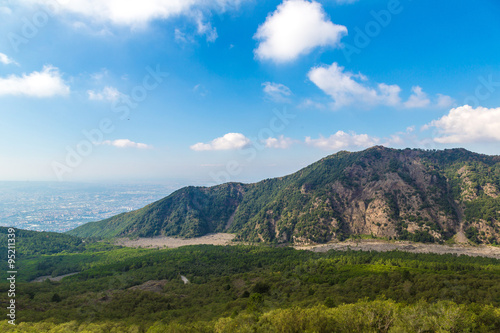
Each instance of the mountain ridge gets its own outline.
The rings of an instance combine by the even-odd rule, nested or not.
[[[107,238],[129,236],[151,237],[161,235],[187,237],[201,236],[213,232],[236,232],[236,239],[244,241],[299,244],[324,243],[334,239],[342,240],[352,235],[370,235],[381,238],[410,240],[428,242],[445,242],[461,232],[472,242],[497,244],[500,240],[500,157],[474,153],[461,148],[441,150],[397,149],[375,146],[359,152],[342,151],[325,157],[294,173],[282,177],[267,179],[251,184],[227,183],[210,187],[184,187],[162,199],[133,212],[123,213],[102,221],[88,223],[67,233],[85,237],[91,236]]]

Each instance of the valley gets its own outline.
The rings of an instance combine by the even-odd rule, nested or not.
[[[486,257],[500,259],[500,247],[488,245],[458,244],[443,245],[439,244],[429,244],[406,241],[386,241],[379,239],[359,239],[353,238],[341,242],[337,241],[323,244],[309,245],[301,246],[300,244],[292,247],[301,250],[307,250],[315,252],[326,252],[330,250],[343,251],[374,251],[378,252],[397,251],[416,253],[453,254],[458,255]],[[159,236],[150,238],[145,237],[129,238],[117,238],[112,241],[114,245],[136,248],[174,248],[191,245],[229,245],[238,246],[246,243],[232,241],[236,235],[224,233],[219,233],[193,238],[180,238]]]
[[[191,245],[228,245],[237,244],[231,242],[236,235],[224,233],[218,233],[216,234],[211,234],[199,237],[191,238],[182,238],[159,236],[148,238],[144,237],[128,238],[117,238],[112,241],[114,245],[136,248],[174,248]]]
[[[416,149],[395,150],[377,146],[357,153],[341,152],[329,156],[291,175],[250,184],[228,183],[210,187],[186,187],[142,208],[80,226],[66,233],[40,232],[16,229],[17,273],[16,280],[16,308],[22,316],[16,329],[6,321],[0,321],[0,330],[7,332],[119,332],[142,333],[179,332],[418,332],[498,332],[500,328],[500,221],[500,157],[476,154],[462,149],[427,151]],[[0,227],[0,253],[7,254],[8,229]],[[0,302],[7,302],[8,282],[0,284]],[[0,271],[0,280],[5,281],[7,271]]]

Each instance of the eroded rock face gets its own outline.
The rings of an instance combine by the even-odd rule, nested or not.
[[[494,184],[490,183],[487,183],[486,185],[482,187],[483,190],[485,194],[493,198],[498,198],[500,195],[498,188]]]
[[[267,220],[271,227],[262,232],[266,223],[261,221],[254,231],[262,241],[274,232],[278,235],[283,235],[280,228],[285,227],[292,236],[289,240],[300,245],[326,241],[351,235],[365,235],[393,239],[406,239],[428,241],[441,241],[451,237],[464,228],[464,211],[466,207],[464,203],[479,200],[484,194],[494,199],[498,197],[497,185],[489,183],[483,186],[483,194],[476,189],[472,180],[477,178],[477,173],[474,168],[468,165],[454,167],[453,163],[442,163],[437,159],[430,158],[427,152],[409,150],[399,151],[376,147],[370,153],[360,157],[342,169],[339,179],[329,182],[329,172],[334,172],[326,168],[317,172],[325,174],[324,178],[316,178],[311,181],[303,180],[294,192],[291,188],[290,196],[297,196],[302,203],[302,210],[295,211],[285,205],[284,209],[274,206],[273,218]],[[477,225],[478,232],[484,234],[487,239],[497,239],[498,230],[481,220],[477,220],[466,226]],[[325,212],[336,217],[330,220],[320,217],[311,222],[311,216],[319,216]],[[459,196],[454,196],[452,192],[453,186],[461,188]],[[275,237],[275,241],[282,242],[285,237]],[[300,175],[307,179],[307,173],[303,170]],[[283,223],[283,215],[287,216],[288,223]],[[457,159],[457,163],[462,163],[466,160]],[[276,215],[277,211],[282,212],[281,216]]]
[[[470,178],[471,173],[468,167],[466,166],[461,167],[457,172],[461,179],[462,180],[461,189],[462,190],[461,197],[464,201],[472,201],[478,198],[478,193],[477,189],[474,185]]]
[[[431,187],[436,181],[435,176],[425,174],[420,163],[414,165],[409,165],[408,170],[412,176],[413,184],[409,184],[395,172],[384,173],[383,178],[372,182],[367,178],[358,179],[363,183],[356,191],[337,182],[332,185],[332,190],[341,197],[341,202],[338,206],[344,205],[342,212],[342,217],[350,234],[371,235],[377,237],[398,238],[397,228],[399,224],[406,224],[406,230],[411,233],[418,231],[427,232],[437,239],[443,238],[441,234],[428,226],[414,221],[423,221],[429,224],[433,221],[438,224],[440,229],[453,229],[457,223],[455,214],[448,214],[440,210],[439,206],[433,201],[432,196],[445,194]],[[424,201],[418,192],[429,192],[430,196]],[[357,170],[356,175],[363,174]]]

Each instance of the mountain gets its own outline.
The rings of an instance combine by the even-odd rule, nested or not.
[[[102,221],[88,223],[68,232],[72,235],[87,237],[92,236],[106,238],[122,236],[136,236],[147,237],[159,235],[193,237],[215,232],[235,232],[238,240],[247,241],[302,244],[326,242],[336,238],[342,240],[352,235],[369,235],[382,238],[432,242],[442,242],[452,238],[458,241],[470,241],[476,243],[500,243],[500,156],[491,156],[473,153],[464,149],[431,150],[411,149],[399,150],[376,146],[360,152],[343,151],[326,157],[296,173],[283,177],[264,180],[255,184],[228,183],[211,187],[189,187],[183,188],[162,199],[136,211],[121,214]]]

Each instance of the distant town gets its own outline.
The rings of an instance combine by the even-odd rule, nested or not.
[[[0,226],[15,227],[29,230],[63,232],[67,231],[87,222],[98,221],[120,213],[135,210],[166,196],[176,189],[178,185],[96,184],[73,183],[35,182],[0,182]]]

